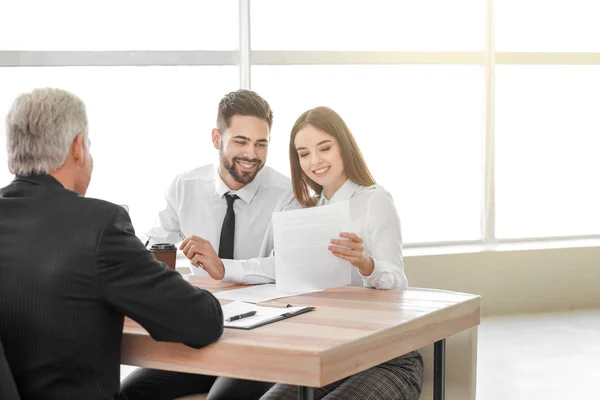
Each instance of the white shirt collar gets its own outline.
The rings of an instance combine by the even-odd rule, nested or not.
[[[253,181],[247,184],[239,190],[231,190],[225,183],[221,177],[219,173],[218,164],[215,164],[214,172],[215,174],[215,192],[219,197],[223,198],[224,195],[228,193],[235,194],[247,204],[251,203],[257,192],[259,187],[262,174],[262,170],[258,172]]]
[[[324,192],[322,192],[319,200],[317,205],[324,205],[341,201],[349,200],[353,195],[359,187],[360,185],[348,179],[334,194],[329,201],[326,197]]]

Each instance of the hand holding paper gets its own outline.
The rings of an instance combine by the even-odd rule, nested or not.
[[[329,249],[335,256],[349,262],[358,269],[363,276],[368,276],[372,274],[374,269],[374,262],[371,256],[366,253],[363,243],[363,239],[355,233],[343,232],[339,236],[346,239],[332,239]]]
[[[298,292],[325,289],[333,287],[345,286],[351,283],[351,267],[349,262],[341,258],[336,257],[329,249],[331,238],[338,237],[339,232],[347,231],[350,226],[350,209],[348,200],[328,205],[297,210],[273,213],[273,222],[276,278],[277,290],[284,292]]]

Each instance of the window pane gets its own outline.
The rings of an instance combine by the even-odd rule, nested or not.
[[[163,2],[139,0],[112,0],[92,1],[70,0],[13,0],[0,3],[0,50],[232,50],[238,47],[238,9],[236,0],[172,0]]]
[[[544,237],[593,234],[600,234],[600,187],[597,182],[600,169],[600,158],[598,154],[600,146],[600,66],[498,66],[497,70],[496,157],[496,190],[497,236],[502,238]]]
[[[405,242],[427,242],[478,239],[480,235],[480,208],[482,188],[481,147],[482,125],[482,76],[480,67],[470,66],[254,66],[253,71],[253,87],[270,102],[274,111],[273,141],[269,153],[269,163],[279,170],[289,174],[288,141],[291,128],[296,118],[303,112],[312,107],[326,105],[334,109],[346,120],[356,139],[376,180],[392,193],[402,219]]]
[[[156,213],[163,204],[164,192],[174,177],[179,173],[217,160],[217,154],[211,142],[211,130],[215,126],[217,105],[222,96],[228,91],[237,89],[237,69],[233,67],[67,67],[63,68],[0,68],[0,112],[5,116],[16,95],[36,87],[58,87],[74,92],[86,103],[90,129],[91,149],[95,166],[88,196],[128,205],[138,235],[143,235],[152,224]],[[6,168],[5,127],[3,123],[0,129],[0,182],[3,187],[12,179]]]
[[[496,30],[496,47],[498,51],[564,52],[600,52],[600,25],[597,20],[600,15],[600,2],[596,0],[503,0],[495,2]]]
[[[297,1],[261,0],[251,2],[252,32],[252,49],[257,50],[418,50],[480,50],[484,42],[484,19],[483,0],[373,0],[369,1],[345,0],[305,0]]]

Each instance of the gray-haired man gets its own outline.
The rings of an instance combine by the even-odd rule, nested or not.
[[[38,89],[16,98],[7,118],[8,163],[10,171],[16,175],[14,181],[0,191],[0,335],[9,364],[22,399],[58,400],[81,399],[115,399],[119,394],[120,347],[125,314],[137,321],[157,340],[179,342],[198,348],[218,340],[223,330],[222,312],[219,302],[209,293],[190,285],[178,274],[156,260],[135,235],[130,219],[123,208],[108,202],[84,197],[92,175],[93,163],[89,148],[88,125],[84,103],[74,95],[60,89]]]

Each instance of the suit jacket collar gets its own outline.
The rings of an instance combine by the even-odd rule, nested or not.
[[[17,175],[13,181],[14,182],[26,182],[31,183],[36,185],[47,186],[54,186],[64,188],[64,186],[55,178],[48,174],[36,174],[38,175],[22,176]]]

